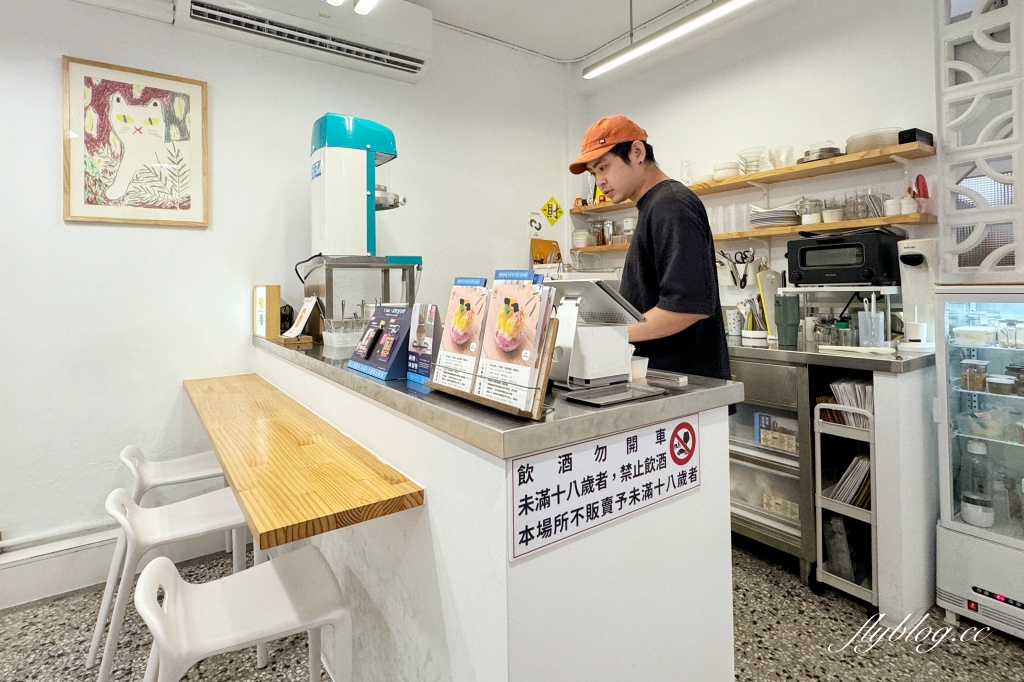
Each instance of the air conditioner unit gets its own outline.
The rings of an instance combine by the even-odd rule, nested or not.
[[[176,0],[174,21],[177,26],[248,43],[258,46],[409,82],[415,82],[424,69],[430,56],[432,37],[432,14],[428,9],[400,0],[385,0],[368,15],[358,15],[353,10],[350,2],[338,8],[320,0]]]

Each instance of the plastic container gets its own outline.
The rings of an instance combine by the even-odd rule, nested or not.
[[[637,381],[646,378],[647,374],[649,360],[647,357],[633,356],[631,359],[631,381]]]
[[[1007,364],[1004,371],[1007,375],[1012,376],[1017,380],[1015,387],[1015,394],[1024,396],[1024,365],[1016,364]]]
[[[572,242],[573,248],[585,248],[588,244],[588,239],[590,235],[590,232],[586,230],[575,230],[572,234]]]
[[[1015,393],[1016,378],[1006,375],[989,375],[986,379],[986,385],[989,393],[1000,395],[1011,395]]]
[[[986,386],[987,368],[990,361],[976,360],[963,360],[961,363],[961,388],[968,391],[975,391],[977,392],[986,390]]]
[[[957,345],[969,347],[977,347],[992,346],[996,344],[997,336],[998,331],[996,327],[988,326],[963,326],[957,327],[952,330],[955,336]]]
[[[865,347],[881,347],[886,345],[885,340],[885,328],[884,326],[885,314],[881,312],[858,311],[858,321],[860,342],[860,346]]]

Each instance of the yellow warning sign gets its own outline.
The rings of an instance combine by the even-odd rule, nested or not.
[[[552,227],[560,218],[565,213],[553,195],[541,208],[542,213]]]

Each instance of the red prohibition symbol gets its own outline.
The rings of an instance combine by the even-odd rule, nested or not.
[[[670,439],[670,453],[673,460],[678,466],[684,466],[689,462],[692,457],[696,447],[696,438],[693,426],[687,422],[681,422],[674,430]]]

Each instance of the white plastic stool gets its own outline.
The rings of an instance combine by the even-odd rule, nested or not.
[[[214,453],[210,451],[166,460],[149,460],[136,445],[128,445],[121,452],[119,457],[131,474],[132,480],[130,491],[131,497],[138,503],[149,489],[161,486],[197,481],[224,475],[222,469]]]
[[[87,661],[87,668],[94,665],[106,617],[109,611],[115,585],[120,574],[120,582],[105,644],[98,678],[99,682],[108,682],[134,577],[142,557],[153,548],[176,541],[197,537],[209,533],[245,527],[246,522],[230,488],[224,488],[178,502],[154,508],[139,507],[127,490],[118,487],[108,495],[105,505],[107,512],[116,519],[122,528],[111,565]],[[244,533],[235,533],[235,557],[244,557]]]
[[[241,649],[266,640],[286,637],[304,631],[309,633],[310,682],[319,682],[321,675],[321,627],[331,625],[334,641],[333,682],[352,682],[352,629],[350,616],[334,574],[318,548],[309,545],[242,572],[204,584],[191,584],[184,581],[171,561],[163,557],[154,560],[142,572],[135,591],[136,609],[153,634],[154,641],[145,676],[145,682],[178,682],[195,663],[210,656]]]
[[[223,476],[223,471],[214,452],[210,451],[164,460],[149,460],[136,445],[128,445],[121,452],[119,457],[129,471],[132,479],[130,490],[133,499],[141,505],[142,497],[150,490],[157,487],[198,481]],[[244,569],[244,555],[234,554],[234,572]],[[225,539],[225,551],[231,551],[238,541],[234,536]]]

